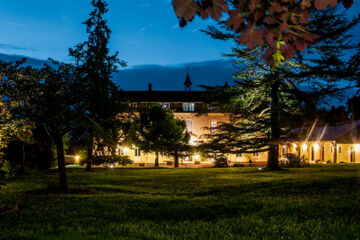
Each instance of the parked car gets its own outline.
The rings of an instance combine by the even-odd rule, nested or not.
[[[218,155],[220,156],[216,156],[214,164],[214,167],[218,168],[222,168],[230,166],[228,165],[228,161],[227,158],[223,155]]]
[[[280,160],[280,164],[284,165],[288,165],[289,164],[291,160],[295,160],[297,158],[296,154],[290,153],[286,154],[285,154],[281,156],[279,162]]]

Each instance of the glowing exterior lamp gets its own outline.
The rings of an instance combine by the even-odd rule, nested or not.
[[[320,148],[320,147],[318,143],[316,143],[314,144],[314,148],[317,152]]]
[[[355,149],[356,151],[360,151],[360,144],[355,144]]]
[[[200,159],[200,155],[197,154],[194,156],[195,160],[199,160]]]
[[[303,150],[307,150],[307,144],[305,142],[302,146]]]
[[[78,162],[79,162],[80,158],[80,156],[76,155],[75,157],[75,161]]]
[[[293,145],[294,150],[295,149],[297,149],[297,144],[295,142]]]
[[[123,149],[124,153],[127,153],[131,150],[127,147],[124,147]]]

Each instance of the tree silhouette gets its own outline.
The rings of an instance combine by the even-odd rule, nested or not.
[[[118,53],[111,55],[108,46],[111,33],[104,16],[108,11],[107,4],[104,0],[92,0],[91,3],[94,9],[90,14],[90,18],[85,22],[88,39],[82,43],[78,44],[74,49],[70,49],[69,53],[76,61],[77,70],[76,74],[78,78],[82,80],[82,88],[83,101],[82,110],[84,113],[84,118],[80,126],[87,143],[87,170],[91,170],[94,145],[94,141],[101,137],[98,130],[106,128],[104,123],[115,119],[116,115],[121,112],[120,105],[118,101],[119,97],[119,91],[116,85],[111,81],[113,73],[119,70],[119,67],[124,67],[127,63],[118,59]]]

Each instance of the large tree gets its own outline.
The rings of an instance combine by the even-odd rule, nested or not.
[[[11,63],[2,66],[2,77],[1,85],[7,102],[17,102],[16,107],[13,107],[11,112],[16,119],[28,119],[33,122],[39,127],[43,127],[54,142],[56,146],[61,191],[67,192],[67,179],[65,167],[65,162],[63,140],[63,136],[71,130],[74,125],[74,120],[77,114],[75,110],[79,100],[73,89],[76,89],[76,80],[73,73],[73,66],[66,64],[60,64],[53,61],[52,66],[48,65],[40,70],[30,67],[22,67],[22,61],[15,64]]]
[[[347,31],[359,23],[359,18],[348,20],[344,14],[338,14],[334,8],[328,10],[316,13],[307,27],[319,35],[317,42],[307,48],[306,55],[297,50],[295,57],[290,61],[285,61],[282,66],[267,65],[262,57],[267,48],[266,42],[260,47],[250,50],[245,46],[237,45],[230,56],[234,58],[235,63],[240,70],[236,76],[238,81],[236,86],[222,89],[212,89],[219,91],[222,96],[221,100],[225,109],[233,113],[232,123],[220,125],[217,133],[209,136],[212,140],[206,144],[210,147],[216,148],[220,151],[239,152],[269,151],[268,168],[273,169],[278,169],[278,146],[282,139],[289,136],[291,125],[284,125],[285,120],[303,112],[306,107],[315,106],[326,97],[339,91],[339,81],[355,81],[359,65],[354,66],[348,55],[357,46],[351,42],[351,36],[347,35]],[[225,40],[239,38],[238,33],[234,33],[225,23],[220,22],[222,29],[210,27],[207,31],[212,37]]]
[[[140,110],[139,123],[139,139],[137,145],[145,152],[155,152],[155,167],[159,167],[159,153],[163,153],[170,156],[174,157],[174,166],[179,167],[179,157],[185,152],[189,152],[190,148],[189,147],[190,134],[186,131],[186,124],[183,120],[175,119],[173,112],[158,105],[154,105],[147,108]]]
[[[3,176],[7,177],[11,175],[13,171],[12,170],[11,162],[7,159],[5,155],[5,151],[11,141],[18,140],[22,141],[23,143],[21,163],[21,173],[25,173],[25,149],[24,147],[26,143],[33,143],[33,136],[32,131],[34,128],[34,123],[26,119],[15,119],[11,113],[11,107],[16,107],[17,103],[13,102],[7,103],[3,101],[2,95],[0,95],[0,178]]]
[[[73,49],[69,49],[69,54],[75,59],[77,68],[76,74],[78,78],[82,80],[82,84],[81,88],[83,97],[82,105],[80,111],[84,112],[84,117],[80,127],[87,146],[87,170],[91,170],[95,141],[101,139],[101,132],[109,126],[114,126],[108,123],[116,120],[116,115],[122,111],[119,102],[119,90],[116,85],[112,82],[112,74],[122,67],[126,66],[126,62],[118,60],[118,53],[111,55],[108,47],[111,33],[104,16],[108,11],[107,3],[103,0],[92,0],[91,2],[93,9],[88,20],[84,22],[88,36],[87,40],[79,44]]]

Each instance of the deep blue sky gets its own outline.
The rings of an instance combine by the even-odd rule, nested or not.
[[[112,30],[111,48],[113,51],[118,50],[120,54],[120,58],[126,60],[130,66],[142,64],[174,64],[186,62],[194,62],[221,58],[221,52],[227,52],[231,44],[213,40],[197,30],[205,27],[211,21],[197,21],[182,30],[178,26],[178,21],[173,11],[170,0],[108,0],[109,10],[107,17],[109,25]],[[64,61],[69,60],[67,49],[86,39],[85,26],[80,23],[86,20],[91,9],[90,0],[1,0],[0,7],[0,52],[8,54],[18,54],[43,59],[50,57]]]
[[[119,51],[121,59],[126,60],[130,66],[145,64],[157,64],[164,65],[220,59],[222,52],[229,52],[232,43],[213,40],[198,30],[206,27],[211,21],[202,21],[198,19],[181,30],[178,26],[178,22],[171,5],[171,0],[108,0],[110,10],[107,16],[109,24],[112,30],[111,49]],[[24,55],[35,58],[45,59],[50,57],[63,61],[69,61],[67,49],[86,39],[85,27],[80,23],[87,19],[91,9],[90,0],[1,0],[0,7],[0,53]],[[349,16],[360,12],[360,0],[355,0],[355,5],[350,9]],[[360,28],[357,28],[354,34],[360,38]]]

